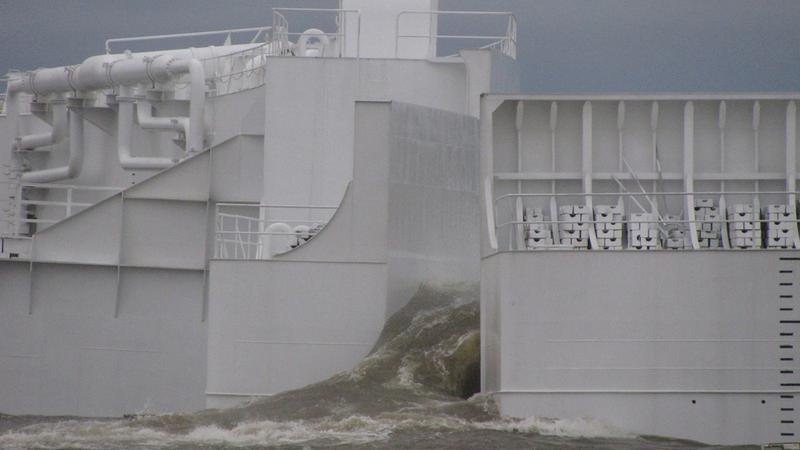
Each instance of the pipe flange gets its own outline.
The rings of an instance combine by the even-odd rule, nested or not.
[[[79,90],[75,83],[76,72],[80,65],[73,65],[71,66],[66,66],[64,69],[67,74],[67,82],[72,90],[73,91],[73,95],[77,95],[78,90]]]
[[[167,73],[170,78],[174,77],[178,73],[174,73],[170,70],[173,63],[174,63],[181,60],[179,58],[172,56],[166,64],[165,66]]]
[[[164,95],[164,91],[159,89],[154,88],[146,91],[145,95],[143,97],[146,101],[151,102],[159,102],[163,101]]]
[[[110,62],[103,63],[103,67],[105,68],[106,72],[106,76],[109,83],[113,90],[117,90],[114,88],[118,85],[114,81],[112,74],[113,66],[118,62],[124,61],[127,58],[120,58]]]
[[[154,74],[152,72],[152,64],[160,57],[164,56],[162,53],[153,57],[144,57],[143,60],[145,63],[145,72],[148,79],[150,80],[152,89],[155,89],[156,81]]]
[[[67,107],[71,110],[81,109],[84,108],[86,99],[82,97],[72,96],[74,97],[68,97],[67,100]]]
[[[47,111],[47,102],[34,101],[30,103],[30,109],[31,113],[35,115],[38,114],[45,114]]]
[[[31,92],[37,97],[41,96],[41,93],[37,90],[35,85],[35,81],[38,71],[34,70],[35,71],[31,71],[27,72],[28,80],[28,85]]]
[[[117,104],[122,103],[135,103],[140,100],[143,98],[140,96],[133,96],[135,95],[127,96],[123,96],[117,95],[115,99]]]

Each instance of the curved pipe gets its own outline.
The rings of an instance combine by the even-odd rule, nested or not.
[[[189,129],[187,132],[187,151],[191,153],[203,151],[204,147],[205,123],[204,113],[206,90],[204,69],[202,63],[196,59],[191,59],[184,62],[188,67],[191,85],[190,90],[190,112]]]
[[[177,161],[170,158],[160,157],[134,157],[131,150],[132,140],[132,131],[134,123],[134,101],[127,99],[119,99],[118,108],[118,151],[120,164],[123,169],[130,170],[159,169],[163,169],[172,165]]]
[[[78,66],[39,69],[17,77],[7,83],[8,117],[15,127],[19,117],[17,93],[29,92],[38,96],[64,92],[87,91],[116,87],[123,89],[132,84],[163,82],[177,74],[188,73],[190,78],[190,118],[182,125],[186,134],[186,153],[195,153],[204,150],[205,71],[203,65],[198,58],[221,56],[256,47],[258,43],[220,48],[212,47],[132,54],[127,52],[121,55],[101,55],[88,58]],[[175,160],[168,158],[146,157],[133,157],[131,151],[131,139],[134,120],[133,103],[122,101],[119,106],[118,121],[118,152],[123,169],[162,169],[174,164]],[[76,111],[70,111],[70,161],[67,166],[30,172],[23,175],[25,181],[43,182],[66,178],[73,178],[80,173],[83,155],[82,115]],[[16,140],[20,148],[48,145],[62,135],[61,126],[55,123],[52,134],[28,135]],[[80,123],[80,130],[73,135],[72,131],[77,129]]]
[[[166,72],[170,74],[177,73],[188,73],[190,80],[189,119],[184,130],[186,134],[186,152],[190,154],[200,152],[204,149],[204,136],[205,132],[204,117],[206,88],[205,83],[205,72],[202,63],[196,59],[186,59],[176,60],[174,59],[167,62],[165,66]],[[151,73],[155,72],[155,68],[151,66]]]
[[[140,126],[145,129],[177,130],[185,133],[186,138],[185,153],[190,154],[199,152],[204,149],[204,143],[205,75],[203,65],[196,59],[187,60],[170,60],[163,63],[163,67],[155,65],[155,60],[151,66],[150,73],[159,73],[163,71],[170,73],[189,72],[190,84],[189,118],[181,117],[152,117],[152,106],[148,101],[140,100],[137,105],[137,116]],[[143,158],[131,156],[130,139],[131,130],[122,130],[123,125],[128,126],[132,124],[132,103],[123,101],[119,105],[119,145],[120,161],[124,169],[162,169],[174,164],[174,160],[167,158]],[[131,114],[131,121],[126,115]]]
[[[57,103],[53,103],[53,121],[51,131],[17,137],[15,141],[12,145],[13,149],[23,149],[28,150],[60,143],[65,137],[67,133],[68,110],[65,104]]]
[[[140,127],[144,129],[169,130],[180,131],[188,134],[189,126],[189,119],[185,117],[154,117],[152,114],[152,106],[150,102],[145,100],[139,100],[136,102],[137,118]]]
[[[75,178],[80,175],[83,166],[84,152],[83,121],[82,111],[78,108],[71,107],[68,111],[69,143],[69,157],[67,165],[58,167],[22,173],[21,179],[23,182],[38,183],[43,183],[61,180],[71,178]]]

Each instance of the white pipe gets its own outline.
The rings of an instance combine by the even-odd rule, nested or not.
[[[205,98],[206,92],[205,87],[205,75],[204,68],[201,62],[196,59],[183,59],[181,60],[174,60],[167,64],[167,70],[172,73],[181,72],[188,72],[190,79],[190,100],[189,107],[190,111],[188,124],[186,131],[186,152],[190,154],[200,152],[204,149],[204,137],[205,131],[204,118]]]
[[[189,118],[181,117],[152,117],[152,106],[148,101],[140,100],[137,106],[137,118],[141,127],[147,129],[162,129],[184,131],[186,138],[185,152],[189,154],[203,151],[205,130],[204,121],[205,95],[205,78],[203,64],[194,58],[187,60],[170,60],[163,63],[163,68],[155,65],[155,60],[151,64],[151,74],[164,70],[170,73],[188,72],[190,77],[190,87]],[[167,158],[149,158],[145,159],[131,156],[130,147],[130,138],[120,133],[119,137],[120,153],[120,160],[124,168],[144,169],[149,168],[163,169],[174,163],[174,160]],[[127,119],[128,109],[133,105],[125,105],[126,118],[122,117],[123,104],[128,102],[120,102],[119,126],[129,126],[132,122]]]
[[[159,52],[131,53],[92,56],[77,66],[38,69],[9,81],[7,85],[7,107],[9,122],[15,127],[19,119],[17,93],[29,92],[39,96],[55,93],[89,91],[116,87],[125,88],[133,84],[163,82],[178,74],[188,73],[190,78],[190,112],[188,123],[181,121],[186,135],[186,153],[196,153],[204,149],[205,70],[199,59],[223,56],[257,47],[261,44],[246,44],[218,48],[212,47],[171,50]],[[174,164],[175,159],[154,157],[133,157],[131,151],[132,126],[134,122],[133,103],[129,101],[121,101],[119,105],[118,122],[118,151],[122,167],[126,169],[162,169]],[[73,178],[80,173],[83,156],[82,115],[76,111],[70,111],[70,158],[67,166],[30,172],[23,175],[23,180],[43,182],[66,178]],[[49,142],[62,134],[54,121],[54,130],[50,136],[40,135],[23,136],[16,142],[24,148]]]
[[[67,165],[59,167],[27,172],[23,173],[21,179],[23,182],[36,183],[44,183],[71,178],[75,178],[80,175],[83,166],[84,148],[83,125],[83,117],[80,108],[71,107],[68,113],[69,141],[69,157]]]
[[[203,59],[220,57],[258,47],[262,44],[244,44],[231,46],[194,48],[149,52],[91,56],[77,66],[36,69],[14,80],[8,82],[8,93],[27,92],[41,96],[49,94],[76,91],[89,91],[111,88],[122,85],[129,85],[152,81],[161,83],[177,72],[169,72],[168,67],[172,61],[174,70],[186,63],[174,63],[178,60]],[[190,72],[188,67],[183,72]]]
[[[170,158],[160,157],[134,157],[131,150],[132,140],[132,131],[134,123],[134,102],[130,99],[124,99],[120,98],[118,105],[118,151],[120,163],[123,169],[130,170],[153,169],[163,169],[172,165],[177,161]]]
[[[150,102],[145,100],[140,100],[136,102],[137,118],[140,127],[144,129],[170,130],[181,131],[188,134],[189,128],[189,119],[185,117],[154,117],[152,114],[152,106]]]
[[[53,103],[53,116],[52,129],[48,132],[19,136],[11,146],[15,149],[33,149],[56,144],[61,142],[65,137],[67,133],[67,116],[68,114],[66,105],[62,103]]]

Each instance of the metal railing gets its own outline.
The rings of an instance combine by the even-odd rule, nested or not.
[[[15,192],[11,204],[11,214],[5,219],[10,222],[12,235],[21,236],[33,234],[31,230],[43,226],[47,226],[57,223],[94,204],[110,195],[106,195],[94,202],[79,202],[74,199],[76,192],[107,192],[113,195],[123,190],[118,187],[66,185],[61,184],[4,182],[4,184],[10,184]],[[63,200],[43,200],[26,198],[29,192],[36,189],[52,191],[63,191]],[[46,207],[52,207],[56,210],[63,209],[63,214],[48,214],[48,218],[28,217],[27,206]]]
[[[509,12],[463,11],[443,11],[407,10],[399,13],[396,19],[395,28],[395,57],[400,57],[400,40],[427,39],[429,43],[428,58],[436,57],[435,51],[440,40],[468,41],[473,42],[489,42],[477,47],[495,49],[512,58],[516,59],[517,53],[517,23],[515,15]],[[437,27],[428,27],[428,33],[412,34],[401,34],[401,26],[402,18],[410,15],[430,15],[431,21],[436,20],[441,16],[458,16],[489,17],[494,16],[507,17],[505,34],[490,35],[444,34],[432,33]]]
[[[800,248],[800,235],[796,201],[800,191],[704,191],[700,192],[607,192],[585,193],[580,192],[520,193],[505,194],[493,199],[488,216],[492,247],[498,249],[498,236],[507,236],[507,248],[513,250],[514,244],[525,232],[526,227],[533,225],[543,226],[553,239],[553,244],[537,246],[536,250],[547,249],[588,249],[592,248],[562,244],[558,232],[560,225],[575,224],[575,220],[563,220],[553,217],[559,206],[558,199],[590,199],[596,197],[617,198],[620,203],[624,199],[631,199],[632,208],[653,217],[649,219],[634,218],[629,214],[614,222],[622,224],[621,230],[629,233],[629,224],[653,225],[657,236],[658,249],[662,248],[662,241],[667,241],[670,230],[679,229],[686,233],[687,246],[682,249],[696,250],[701,248],[691,234],[700,232],[704,224],[718,224],[721,231],[719,249],[744,248],[735,244],[733,237],[729,236],[730,230],[736,229],[738,224],[760,224],[754,227],[758,235],[753,237],[755,242],[747,248]],[[758,200],[763,196],[778,196],[784,199],[780,206],[785,206],[787,211],[780,220],[768,218],[766,211],[763,215]],[[525,199],[541,199],[537,206],[545,205],[542,210],[550,209],[550,217],[542,220],[519,220],[520,210],[530,206],[521,204]],[[712,207],[717,211],[714,218],[698,217],[686,211],[690,201],[715,198],[720,200]],[[653,197],[682,197],[683,212],[676,217],[659,210]],[[752,215],[747,217],[731,215],[726,208],[737,204],[726,202],[725,197],[749,198],[751,202],[746,205],[752,207]],[[770,245],[768,231],[774,225],[790,225],[792,229],[786,232],[787,245]],[[579,222],[593,228],[598,224],[609,223],[609,219],[599,220],[590,208],[589,218]],[[495,218],[501,217],[498,212],[501,202],[514,202],[505,206],[506,217],[511,216],[510,220],[497,223]],[[517,249],[526,248],[522,243],[517,242]],[[644,202],[637,202],[637,198],[645,198]]]
[[[209,96],[229,94],[258,87],[265,83],[267,58],[273,54],[273,48],[271,44],[262,44],[252,48],[224,55],[201,59],[206,75],[206,81],[209,86]]]
[[[335,44],[331,54],[323,55],[329,57],[360,56],[361,15],[359,10],[351,9],[298,8],[273,8],[272,40],[275,50],[275,54],[290,54],[293,49],[290,39],[292,37],[301,37],[304,32],[291,32],[290,23],[287,17],[288,13],[303,13],[308,15],[313,13],[334,14],[337,32],[326,32],[325,36],[334,40]],[[355,41],[355,51],[352,56],[349,51],[348,45],[352,45],[348,38],[348,15],[355,16],[356,29],[353,36]]]
[[[255,259],[267,259],[274,255],[291,250],[313,238],[329,221],[338,206],[235,203],[217,203],[215,209],[215,257],[222,259],[250,260]],[[286,226],[271,227],[280,223]],[[300,225],[308,228],[297,229]],[[273,241],[273,237],[280,238]]]
[[[256,32],[249,42],[253,43],[257,42],[260,37],[270,31],[271,27],[267,26],[257,27],[230,29],[209,31],[168,34],[117,38],[107,39],[105,42],[105,49],[107,54],[111,53],[111,43],[151,41],[165,39],[174,39],[194,37],[212,36],[217,35],[227,35],[229,39],[233,34]]]
[[[270,40],[269,32],[273,30],[271,26],[256,27],[197,32],[121,38],[110,39],[106,41],[106,52],[111,53],[110,43],[149,41],[153,40],[224,35],[230,36],[237,33],[254,33],[249,42],[255,45],[250,48],[236,52],[201,59],[209,86],[209,95],[213,96],[233,93],[261,86],[265,81],[265,69],[267,56],[273,55],[273,46],[268,42],[256,45],[259,38],[263,37],[266,41]],[[174,84],[178,88],[182,88],[188,85],[188,75],[184,75],[176,80]]]

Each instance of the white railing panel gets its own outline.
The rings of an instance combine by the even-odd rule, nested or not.
[[[512,58],[517,59],[517,21],[515,15],[510,12],[486,11],[442,11],[409,10],[400,12],[397,16],[395,26],[395,57],[402,58],[402,42],[406,41],[426,39],[430,42],[428,58],[438,57],[434,53],[439,47],[439,41],[451,41],[464,42],[468,45],[476,45],[475,48],[488,49],[495,49]],[[428,33],[419,33],[403,32],[403,18],[416,15],[428,15],[433,21],[443,16],[482,17],[506,17],[505,29],[501,33],[493,34],[439,34],[434,32],[438,27],[428,27]]]
[[[302,205],[276,205],[237,203],[217,203],[215,211],[215,257],[221,259],[235,259],[244,260],[267,259],[277,254],[290,251],[313,238],[328,222],[338,206]]]
[[[120,192],[123,188],[103,186],[89,186],[58,184],[36,183],[2,182],[11,186],[15,194],[8,199],[7,205],[4,209],[6,220],[12,236],[27,236],[42,228],[33,225],[51,225],[59,222],[101,201],[109,196]],[[109,195],[99,195],[96,201],[75,201],[76,193],[105,193]],[[36,191],[47,191],[48,195],[46,199],[33,198]],[[47,208],[47,218],[38,217],[36,209]],[[34,207],[33,211],[29,211],[28,205]]]

